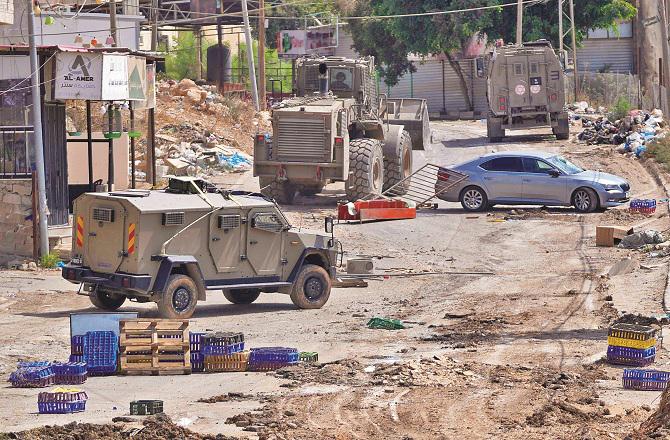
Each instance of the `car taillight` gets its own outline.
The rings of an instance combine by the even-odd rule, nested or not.
[[[504,97],[499,97],[499,110],[501,111],[505,111],[506,109],[506,98]]]
[[[335,136],[334,141],[335,146],[343,146],[344,144],[344,139],[341,137],[336,137]]]
[[[447,171],[442,169],[439,169],[437,175],[437,179],[441,181],[448,181],[449,179],[449,175]]]
[[[263,134],[260,134],[256,135],[256,140],[259,142],[263,142],[265,139],[265,135]]]
[[[552,101],[556,101],[557,99],[557,94],[551,94],[550,96],[550,100]]]
[[[123,277],[122,280],[122,287],[126,288],[130,287],[130,279],[127,277]]]

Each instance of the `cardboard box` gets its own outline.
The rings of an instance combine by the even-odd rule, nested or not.
[[[620,242],[622,238],[633,233],[633,228],[626,227],[622,226],[596,226],[596,246],[612,247],[616,245]]]

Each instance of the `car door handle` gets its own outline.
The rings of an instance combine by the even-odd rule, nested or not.
[[[491,177],[485,177],[482,179],[487,180],[493,180],[493,178]]]

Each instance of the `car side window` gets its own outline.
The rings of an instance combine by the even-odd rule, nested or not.
[[[547,174],[554,169],[551,165],[541,160],[533,158],[523,158],[524,171],[528,173]]]
[[[282,222],[275,213],[268,212],[270,213],[259,213],[255,215],[252,220],[252,227],[262,230],[270,232],[281,232],[284,226]]]
[[[480,164],[480,167],[487,171],[510,172],[523,172],[523,168],[521,158],[515,157],[499,157]]]

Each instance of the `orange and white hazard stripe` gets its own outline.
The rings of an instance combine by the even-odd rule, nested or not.
[[[84,227],[84,220],[82,216],[77,216],[76,227],[76,245],[79,247],[83,247]]]
[[[132,255],[134,253],[135,249],[135,225],[136,224],[132,223],[129,225],[128,232],[128,255]]]

